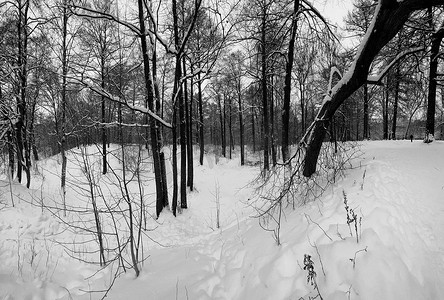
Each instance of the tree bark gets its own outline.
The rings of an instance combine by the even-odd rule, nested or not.
[[[244,141],[244,130],[243,119],[242,104],[241,85],[241,81],[239,77],[238,80],[237,86],[238,102],[238,115],[239,121],[240,141],[240,148],[241,166],[245,164],[245,160]]]
[[[429,142],[433,141],[435,130],[436,91],[437,85],[437,81],[436,79],[437,75],[438,63],[438,59],[440,47],[441,42],[444,36],[444,28],[442,27],[432,35],[432,42],[430,56],[429,77],[429,81],[427,101],[427,109],[426,130],[426,134],[425,141]]]
[[[267,56],[266,49],[266,11],[265,7],[262,15],[261,34],[261,75],[262,95],[263,117],[263,129],[264,133],[263,137],[264,165],[263,164],[264,171],[269,171],[269,120],[268,109],[267,72],[266,74],[267,69],[266,56]]]
[[[221,142],[222,152],[222,156],[226,157],[226,145],[225,128],[225,104],[224,107],[222,110],[221,98],[220,95],[217,95],[219,111],[220,112],[219,117],[220,117],[221,135]],[[224,99],[224,105],[225,103],[225,101]]]
[[[289,134],[290,112],[291,86],[291,80],[294,57],[294,50],[296,37],[297,27],[297,17],[299,9],[299,0],[294,0],[293,18],[292,19],[291,30],[289,44],[285,69],[284,90],[284,94],[282,116],[282,157],[284,163],[289,159]]]
[[[255,113],[254,108],[255,107],[251,106],[251,117],[252,135],[253,153],[257,152],[256,151],[256,142],[255,125]]]
[[[156,189],[156,215],[159,216],[165,201],[164,197],[165,193],[163,190],[164,185],[162,183],[162,171],[159,144],[158,145],[159,139],[156,128],[157,123],[154,118],[150,118],[150,124],[151,146],[153,158]],[[138,15],[141,34],[139,37],[141,42],[144,67],[144,77],[148,103],[148,107],[153,113],[155,110],[154,104],[153,84],[151,76],[151,72],[149,62],[147,39],[147,33],[145,25],[144,8],[143,0],[138,0]]]
[[[67,35],[68,15],[67,10],[66,1],[64,1],[63,13],[62,38],[62,76],[61,115],[61,136],[60,147],[62,160],[61,177],[61,187],[63,200],[64,210],[66,216],[66,177],[67,159],[65,151],[66,151],[66,101],[67,83],[66,79],[67,71]]]
[[[198,76],[198,83],[197,81],[198,89],[198,100],[199,120],[199,142],[200,150],[199,161],[200,165],[203,165],[204,151],[204,126],[203,109],[202,88],[201,75],[199,71]]]
[[[192,131],[192,108],[193,100],[192,102],[193,96],[193,80],[191,77],[190,84],[190,97],[187,96],[187,89],[185,93],[186,105],[186,116],[187,124],[186,128],[187,136],[187,185],[190,189],[190,191],[193,191],[193,166]],[[185,75],[186,63],[185,56],[183,60],[184,64],[184,77]],[[191,74],[193,73],[193,69],[191,67]]]
[[[364,107],[363,111],[364,115],[363,130],[363,138],[364,140],[368,140],[369,138],[369,105],[368,92],[368,88],[367,84],[364,84],[364,90],[363,88],[364,98]]]
[[[228,120],[229,118],[228,122],[229,140],[229,158],[231,161],[232,157],[232,151],[234,148],[233,134],[232,125],[232,99],[231,95],[229,96],[228,97],[228,115],[229,113]]]
[[[393,109],[392,129],[391,134],[391,139],[396,140],[396,133],[397,121],[398,107],[399,99],[400,79],[400,68],[399,64],[397,64],[396,69],[395,81],[395,85]]]
[[[389,76],[387,76],[386,79],[386,83],[384,88],[383,105],[383,139],[386,140],[388,139],[388,114],[389,94],[389,86],[390,82],[389,80]]]

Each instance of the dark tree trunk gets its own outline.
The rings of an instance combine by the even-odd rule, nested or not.
[[[238,115],[239,121],[240,141],[240,148],[241,154],[240,152],[241,161],[241,165],[245,165],[245,160],[244,141],[244,133],[243,116],[242,105],[241,88],[241,84],[240,79],[239,77],[238,85],[237,90],[238,88],[237,94],[238,92]]]
[[[234,148],[233,134],[232,127],[232,99],[230,95],[228,98],[228,115],[229,113],[228,120],[229,118],[228,122],[229,140],[229,158],[231,161],[232,157],[232,151]]]
[[[201,75],[199,71],[198,76],[198,83],[197,81],[198,89],[198,98],[199,118],[199,138],[200,154],[199,159],[200,165],[203,165],[204,151],[204,128],[203,109],[202,88]]]
[[[102,94],[101,99],[101,120],[102,124],[101,128],[102,150],[102,156],[103,162],[102,160],[103,168],[102,173],[105,174],[107,173],[107,138],[105,122],[106,122],[106,113],[105,98]],[[101,64],[101,86],[102,90],[105,90],[105,65],[104,67],[105,61],[104,54],[102,51]]]
[[[181,169],[180,192],[180,208],[187,208],[186,181],[186,160],[187,156],[186,151],[186,124],[185,105],[186,105],[183,93],[183,86],[181,82],[182,77],[181,58],[181,46],[179,40],[179,34],[177,4],[176,0],[172,0],[174,35],[174,42],[177,53],[176,56],[175,79],[175,88],[172,92],[177,92],[177,98],[179,109],[179,133],[180,137],[181,159]]]
[[[301,130],[303,134],[306,130],[307,120],[306,114],[307,116],[306,110],[304,94],[304,88],[303,84],[300,83],[300,100],[301,118]]]
[[[11,132],[11,130],[9,130],[7,134],[8,148],[9,165],[10,173],[11,178],[13,178],[14,172],[14,151],[13,140]]]
[[[156,203],[156,210],[161,210],[165,207],[169,207],[168,196],[168,188],[166,172],[165,159],[165,155],[162,149],[163,145],[163,140],[162,131],[158,123],[156,121],[155,125],[155,129],[157,137],[157,147],[159,150],[159,159],[161,178],[161,183],[163,196],[162,198],[164,203],[160,203],[161,199],[159,197],[159,203]],[[157,53],[156,46],[154,43],[153,47],[152,60],[153,75],[154,83],[153,81],[155,96],[155,104],[156,114],[159,115],[163,114],[162,110],[162,106],[159,89],[157,78]],[[157,206],[162,206],[162,208],[160,207],[157,208]]]
[[[173,95],[173,106],[172,129],[172,158],[173,184],[172,207],[172,211],[174,216],[176,216],[177,205],[178,197],[178,170],[177,165],[178,167],[177,158],[177,100],[178,99],[174,100],[174,95],[177,91],[176,82],[175,83]],[[177,64],[176,67],[177,69]]]
[[[220,117],[221,135],[221,136],[222,156],[226,157],[226,146],[225,127],[225,104],[224,102],[224,107],[222,110],[221,98],[220,100],[220,95],[217,95],[219,111],[220,112],[219,117]]]
[[[389,94],[389,90],[390,90],[389,86],[390,82],[389,77],[388,75],[386,78],[386,83],[384,88],[383,107],[383,139],[386,140],[388,139],[388,114]]]
[[[179,97],[179,120],[180,142],[181,169],[180,184],[180,190],[181,208],[187,208],[186,189],[186,182],[187,170],[186,172],[187,164],[187,140],[186,133],[187,129],[185,108],[186,102],[185,97]],[[186,83],[184,83],[184,89],[186,89]]]
[[[19,183],[21,183],[24,157],[23,153],[24,151],[24,141],[26,138],[25,122],[26,118],[26,103],[25,99],[26,77],[26,62],[24,42],[27,38],[24,32],[24,27],[26,27],[27,11],[29,4],[24,7],[19,7],[18,12],[17,30],[18,38],[18,51],[17,55],[18,75],[19,82],[17,88],[17,94],[16,98],[17,102],[17,110],[18,112],[17,121],[15,125],[16,129],[16,134],[17,166],[17,178]]]
[[[186,112],[187,128],[186,126],[187,134],[187,185],[193,192],[193,167],[192,134],[192,115],[193,93],[193,80],[191,77],[190,84],[190,97],[187,96],[187,89],[185,89],[186,108]],[[185,61],[185,56],[183,60],[184,66],[184,77],[185,75],[186,66]],[[193,69],[191,67],[191,73],[193,73]],[[186,87],[186,80],[185,85]]]
[[[151,146],[153,158],[156,189],[156,215],[159,216],[165,202],[164,195],[165,197],[165,192],[163,191],[162,174],[161,160],[160,155],[158,131],[156,130],[157,122],[154,118],[150,118],[150,124]],[[142,0],[138,0],[139,20],[140,29],[142,34],[139,37],[141,42],[144,67],[144,76],[146,92],[147,92],[148,108],[153,112],[155,111],[155,107],[153,89],[153,85],[149,61],[147,42],[147,34],[145,25],[144,10],[144,5]]]
[[[299,0],[294,0],[293,18],[292,19],[291,30],[285,70],[284,93],[283,105],[282,116],[282,158],[285,163],[289,158],[289,134],[290,112],[291,88],[291,82],[292,70],[294,58],[294,48],[296,36],[297,28],[297,19],[299,8]]]
[[[253,153],[257,152],[256,151],[256,142],[255,125],[255,112],[253,106],[251,108],[251,117],[252,135]]]
[[[66,177],[67,159],[65,151],[66,151],[66,101],[67,83],[66,79],[67,71],[67,34],[68,16],[67,7],[64,5],[63,12],[62,40],[62,89],[61,94],[61,125],[60,148],[62,161],[61,178],[61,186],[63,201],[65,216],[66,214]]]
[[[267,72],[266,55],[267,57],[266,48],[266,13],[264,8],[262,19],[261,30],[261,74],[262,96],[263,120],[263,141],[264,159],[264,163],[263,167],[265,171],[269,170],[269,121],[268,108],[267,81],[267,77],[266,70]]]
[[[441,42],[444,36],[444,28],[440,28],[439,30],[435,32],[432,36],[432,43],[430,53],[429,79],[428,93],[427,102],[427,112],[426,129],[426,133],[425,142],[430,142],[433,140],[435,131],[435,118],[436,96],[437,81],[436,79],[437,75],[438,63],[438,59],[440,47]]]
[[[368,88],[367,84],[364,84],[364,113],[363,132],[363,138],[364,140],[368,140],[369,138],[369,105],[368,92]]]
[[[398,105],[399,99],[400,79],[400,69],[399,64],[397,64],[396,69],[395,81],[395,85],[393,111],[393,116],[392,125],[391,138],[396,141],[396,133],[397,121]]]
[[[271,149],[272,163],[273,167],[275,167],[277,163],[276,147],[275,140],[275,122],[274,103],[275,99],[274,98],[274,87],[273,76],[271,76],[270,81],[271,79],[270,99],[270,128],[270,143]]]

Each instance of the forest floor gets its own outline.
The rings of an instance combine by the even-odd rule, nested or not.
[[[321,198],[304,206],[285,208],[280,233],[281,245],[277,245],[271,232],[265,231],[260,227],[250,200],[254,194],[254,181],[259,175],[259,166],[240,166],[238,156],[231,160],[221,158],[216,162],[214,156],[208,156],[203,166],[195,166],[195,191],[189,194],[189,207],[175,218],[170,211],[164,211],[158,220],[150,219],[144,241],[144,259],[140,276],[136,278],[132,269],[120,275],[105,299],[307,299],[320,295],[325,299],[441,299],[444,291],[444,142],[436,141],[428,145],[418,141],[372,141],[361,143],[363,155],[353,161],[353,168],[346,171],[346,175],[327,190]],[[113,280],[116,269],[115,263],[103,268],[73,258],[73,253],[86,253],[98,245],[84,242],[86,238],[74,234],[65,226],[73,220],[70,212],[67,217],[40,207],[42,199],[47,207],[61,206],[58,175],[60,167],[56,157],[39,162],[34,171],[35,179],[30,190],[4,179],[0,181],[0,300],[25,299],[100,299]],[[71,182],[82,179],[81,169],[73,167],[75,154],[71,153],[68,165]],[[87,206],[73,187],[67,191],[67,202]],[[356,222],[348,224],[343,194],[356,215]],[[313,264],[304,269],[304,254],[310,255]],[[84,219],[82,225],[87,228],[93,227],[92,220]],[[217,229],[217,199],[219,199],[220,225]],[[152,192],[154,182],[150,182],[146,193]],[[150,215],[154,214],[154,207],[150,202]],[[12,207],[11,194],[16,206]],[[86,254],[78,259],[90,257]]]

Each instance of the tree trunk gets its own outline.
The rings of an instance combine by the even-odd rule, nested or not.
[[[174,84],[173,95],[173,106],[172,129],[172,158],[173,180],[173,184],[172,207],[172,211],[174,216],[176,216],[177,205],[178,197],[178,170],[177,165],[178,167],[177,158],[177,100],[174,96],[177,92],[178,87],[176,85],[176,80]],[[177,69],[177,64],[176,67]]]
[[[256,142],[255,125],[255,113],[253,105],[251,108],[251,117],[252,135],[253,153],[257,152],[256,151]]]
[[[289,134],[290,112],[291,88],[291,82],[292,70],[294,58],[294,50],[295,40],[297,29],[297,17],[299,9],[299,0],[294,0],[293,18],[292,19],[291,30],[289,44],[285,69],[284,90],[284,94],[282,116],[282,157],[284,163],[289,159]]]
[[[307,120],[306,114],[307,115],[305,103],[304,92],[304,86],[301,82],[299,85],[300,93],[301,119],[301,130],[303,134],[306,130]]]
[[[438,59],[440,47],[441,42],[444,36],[444,28],[440,28],[439,30],[432,34],[432,42],[430,56],[429,77],[429,81],[427,103],[427,112],[426,129],[426,133],[425,142],[432,142],[434,138],[435,128],[435,118],[436,96],[437,81],[436,79],[437,75],[438,63]]]
[[[396,133],[397,121],[398,105],[399,99],[400,79],[400,69],[399,64],[397,64],[396,69],[395,81],[395,85],[393,111],[393,116],[392,125],[391,138],[396,141]]]
[[[107,172],[107,138],[105,122],[106,122],[106,113],[105,98],[102,94],[101,99],[101,121],[102,123],[101,128],[102,150],[102,165],[103,163],[102,170],[102,174],[106,174]],[[105,56],[104,58],[105,53],[103,51],[101,54],[101,86],[102,90],[105,90]]]
[[[175,74],[175,78],[174,82],[175,86],[175,89],[173,89],[173,97],[175,97],[177,92],[177,98],[179,109],[179,132],[180,136],[181,158],[181,169],[180,192],[180,201],[181,199],[180,208],[187,208],[186,193],[186,127],[185,104],[185,100],[183,94],[183,87],[181,83],[182,74],[181,63],[181,54],[179,50],[181,48],[179,40],[179,30],[178,19],[177,4],[176,0],[172,0],[174,40],[175,47],[177,52],[176,57]]]
[[[156,129],[157,123],[154,118],[150,118],[150,124],[151,146],[153,158],[156,189],[156,215],[159,216],[165,201],[164,197],[166,193],[163,191],[162,172],[159,143],[158,131]],[[149,62],[147,39],[147,34],[145,24],[144,8],[143,0],[138,0],[139,19],[139,23],[142,34],[139,37],[141,41],[143,62],[144,64],[144,76],[146,92],[147,92],[148,107],[153,113],[155,110],[154,104],[153,83],[151,77],[151,72]]]
[[[225,128],[225,104],[223,109],[222,110],[221,98],[220,100],[220,95],[217,95],[219,111],[220,112],[219,117],[220,117],[221,135],[221,136],[222,156],[226,157],[226,147]]]
[[[201,75],[199,71],[198,76],[198,98],[199,118],[199,138],[200,154],[199,159],[200,165],[203,165],[204,151],[204,126],[203,109],[202,88]]]
[[[180,133],[181,169],[180,186],[180,190],[181,208],[187,208],[186,189],[186,182],[187,170],[186,172],[187,164],[187,139],[186,134],[187,128],[186,119],[185,106],[187,105],[186,101],[186,97],[179,97],[179,129]],[[186,82],[184,82],[183,88],[186,90]],[[180,57],[177,58],[180,60]]]
[[[190,97],[184,96],[187,100],[186,110],[187,128],[187,181],[187,185],[193,192],[193,153],[192,144],[193,146],[192,139],[192,115],[193,93],[193,80],[191,77],[190,84]],[[183,60],[184,62],[184,71],[186,67],[185,60],[185,56]],[[191,74],[193,73],[193,69],[191,67]],[[184,75],[185,77],[185,70]]]
[[[275,122],[274,103],[275,99],[274,98],[274,87],[273,76],[271,76],[270,81],[271,79],[270,99],[270,128],[270,142],[271,150],[272,162],[272,166],[275,167],[277,163],[276,147],[275,140]]]
[[[229,158],[231,161],[232,157],[232,151],[234,148],[233,136],[232,125],[232,99],[230,95],[228,98],[228,108],[229,118],[228,122],[229,140]]]
[[[363,138],[364,140],[368,140],[369,138],[369,105],[368,92],[368,88],[367,84],[364,84],[364,113],[363,132]]]
[[[264,8],[262,19],[261,30],[261,75],[262,95],[263,117],[263,130],[264,134],[263,137],[264,163],[263,167],[265,172],[269,170],[269,121],[268,108],[267,81],[267,77],[266,70],[267,72],[266,55],[267,55],[266,50],[266,13]]]
[[[17,90],[17,107],[18,113],[16,126],[17,162],[17,179],[21,183],[23,170],[24,168],[27,176],[27,188],[30,184],[30,172],[28,163],[28,159],[26,143],[27,139],[26,128],[26,99],[27,77],[27,42],[28,38],[27,33],[27,24],[29,4],[29,0],[25,0],[23,6],[20,2],[20,6],[18,9],[18,20],[17,24],[18,44],[17,62],[18,66],[18,78],[19,80]],[[22,165],[24,161],[26,165]]]
[[[62,162],[61,177],[61,186],[63,202],[65,217],[66,215],[66,177],[67,159],[65,151],[66,149],[66,98],[67,84],[66,80],[67,70],[67,35],[68,15],[67,10],[66,1],[64,1],[63,14],[62,37],[62,76],[61,115],[61,137],[60,146]]]
[[[383,139],[386,140],[388,139],[388,114],[389,94],[389,86],[390,82],[389,80],[389,76],[387,76],[386,79],[386,83],[384,88],[383,107]]]
[[[238,96],[238,115],[239,121],[240,141],[240,148],[241,166],[245,164],[245,160],[244,141],[244,132],[243,117],[242,106],[241,87],[241,82],[239,77],[238,82],[238,88],[237,86],[238,92],[237,90]]]

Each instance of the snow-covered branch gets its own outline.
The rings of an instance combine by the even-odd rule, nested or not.
[[[133,32],[138,35],[142,34],[141,33],[140,29],[136,26],[130,23],[120,19],[113,15],[109,13],[104,12],[89,8],[81,6],[75,5],[74,4],[70,6],[70,8],[75,15],[82,17],[92,18],[95,19],[105,19],[116,22],[121,25],[124,26]],[[85,13],[80,12],[80,11],[84,11]],[[79,11],[74,11],[77,10]]]
[[[149,109],[149,108],[137,105],[133,105],[124,99],[115,96],[111,94],[107,91],[99,87],[94,86],[82,80],[74,78],[70,78],[82,84],[85,87],[98,94],[106,98],[111,101],[122,104],[130,109],[141,113],[146,114],[160,123],[165,127],[172,128],[172,125],[164,120],[159,116]]]
[[[380,84],[382,79],[395,64],[400,60],[406,56],[417,52],[423,51],[426,49],[422,46],[421,46],[413,48],[407,49],[401,52],[377,75],[373,76],[368,76],[367,79],[367,83],[372,84]]]

